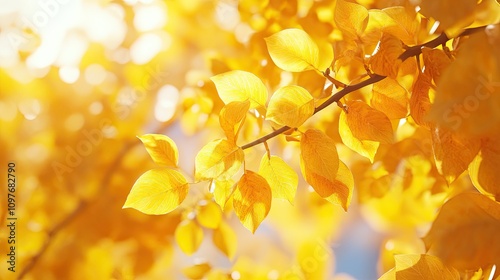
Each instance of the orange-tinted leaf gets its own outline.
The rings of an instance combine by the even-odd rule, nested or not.
[[[500,201],[500,172],[498,172],[500,164],[500,139],[497,135],[497,138],[490,138],[486,139],[482,142],[480,152],[471,163],[468,168],[469,175],[474,185],[481,193],[492,196],[498,201]]]
[[[238,133],[245,120],[246,115],[250,107],[250,103],[247,99],[246,101],[237,101],[231,102],[224,106],[221,110],[219,114],[219,122],[221,127],[224,131],[229,142],[236,143]]]
[[[272,96],[269,103],[266,119],[273,121],[283,126],[298,127],[304,123],[307,119],[313,115],[315,107],[314,106],[314,100],[311,94],[305,89],[299,86],[292,85],[279,88]]]
[[[423,239],[427,248],[429,253],[438,257],[446,264],[454,267],[460,270],[476,270],[480,267],[485,268],[492,264],[496,264],[500,263],[500,238],[497,237],[500,230],[500,203],[496,202],[481,194],[469,192],[458,195],[452,198],[443,205],[429,232]]]
[[[434,102],[429,113],[429,118],[437,124],[467,135],[483,136],[492,133],[500,124],[500,113],[498,109],[500,104],[500,48],[497,48],[500,44],[500,26],[494,25],[489,33],[481,32],[470,35],[470,39],[461,44],[460,49],[456,57],[441,75],[437,87]]]
[[[394,79],[397,77],[398,71],[401,64],[402,60],[398,58],[403,52],[403,46],[401,40],[394,36],[384,32],[381,38],[375,54],[370,58],[368,62],[370,66],[372,71],[377,74],[384,76],[388,76]]]
[[[172,211],[180,205],[187,195],[189,189],[189,185],[183,175],[177,171],[165,168],[158,168],[147,171],[139,177],[133,186],[128,196],[123,208],[134,208],[146,214],[155,215],[165,214]]]
[[[181,222],[177,227],[175,232],[175,236],[176,242],[181,250],[188,255],[190,255],[197,251],[203,240],[203,231],[194,220],[189,219]]]
[[[213,232],[213,241],[214,245],[226,255],[229,259],[233,258],[237,248],[237,238],[236,234],[230,226],[222,222]]]
[[[366,8],[361,5],[343,0],[337,0],[334,13],[334,20],[337,27],[341,30],[349,37],[354,39],[361,35],[365,29],[367,25],[368,21],[368,12]]]
[[[347,104],[347,113],[344,111],[341,112],[339,120],[339,132],[343,142],[347,147],[368,158],[372,161],[380,143],[391,143],[393,140],[393,132],[391,123],[385,114],[372,108],[362,101],[349,101]]]
[[[254,172],[247,170],[238,183],[233,195],[233,208],[243,225],[253,233],[268,214],[271,207],[272,195],[270,186],[262,176]]]
[[[253,74],[249,72],[239,70],[235,70],[223,73],[210,78],[215,84],[219,96],[226,105],[234,101],[240,101],[240,102],[248,100],[250,101],[250,108],[256,108],[265,107],[268,95],[267,89],[261,80]]]
[[[195,174],[196,180],[208,180],[217,178],[221,180],[226,180],[231,178],[239,169],[244,159],[244,154],[241,148],[226,140],[220,139],[211,142],[207,144],[200,150],[195,159]]]
[[[159,134],[146,134],[138,137],[143,143],[146,149],[153,160],[157,164],[162,165],[168,167],[177,167],[178,161],[178,150],[176,145],[174,141],[167,136]]]
[[[222,214],[221,209],[215,202],[205,200],[201,200],[199,204],[198,212],[196,218],[199,224],[207,228],[214,229],[218,227],[221,222],[222,218]]]
[[[337,151],[334,140],[329,137],[321,131],[316,129],[308,129],[302,136],[300,144],[301,152],[301,167],[302,173],[307,182],[311,185],[320,196],[327,197],[336,192],[332,185],[336,178],[339,167],[339,160]]]
[[[424,74],[420,73],[417,78],[413,86],[413,87],[410,99],[410,113],[415,122],[420,125],[429,126],[428,122],[426,120],[426,116],[430,109],[431,105],[429,95],[429,91],[431,87],[431,78],[428,74]]]
[[[433,128],[432,138],[433,148],[437,167],[440,173],[444,176],[448,183],[452,182],[461,174],[465,171],[479,151],[481,143],[479,139],[475,138],[470,138],[442,127]]]
[[[340,160],[338,172],[334,182],[331,183],[331,188],[335,189],[334,193],[327,197],[324,198],[331,203],[341,205],[346,212],[351,202],[354,188],[354,181],[353,176],[351,172],[347,166]]]
[[[388,118],[394,119],[398,119],[406,117],[408,112],[408,94],[405,88],[404,88],[395,80],[390,78],[386,78],[381,81],[376,83],[373,85],[372,94],[371,105],[376,109],[386,114]]]
[[[259,173],[262,177],[264,177],[271,187],[273,198],[279,198],[286,199],[293,204],[298,184],[298,177],[295,171],[283,161],[280,157],[274,156],[269,157],[266,153],[260,162]]]
[[[429,74],[432,78],[437,85],[439,80],[442,74],[452,61],[450,59],[443,50],[437,49],[432,49],[424,47],[422,50],[422,54],[425,67],[425,72]]]
[[[437,257],[431,255],[421,254],[403,254],[399,255],[395,255],[395,269],[383,275],[379,280],[402,279],[413,280],[424,279],[460,280],[460,276],[458,272],[455,268],[446,265]]]
[[[457,29],[462,28],[468,25],[473,22],[474,18],[474,12],[477,2],[478,1],[472,0],[465,0],[457,2],[450,0],[423,0],[420,4],[421,9],[420,13],[427,17],[431,17],[438,21],[439,21],[441,28],[446,29],[453,27]]]

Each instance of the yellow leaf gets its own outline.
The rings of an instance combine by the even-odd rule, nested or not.
[[[214,229],[213,234],[213,241],[214,245],[226,255],[229,259],[233,258],[237,248],[237,238],[236,234],[230,226],[222,222],[218,228]]]
[[[393,132],[391,123],[385,114],[372,108],[362,101],[347,101],[347,113],[344,111],[341,112],[339,120],[339,133],[344,144],[351,149],[373,161],[374,156],[380,143],[391,143],[393,140]]]
[[[224,209],[226,204],[234,190],[235,184],[233,180],[228,180],[218,181],[219,180],[215,181],[215,188],[213,192],[216,203],[220,206],[223,211]]]
[[[233,195],[233,208],[243,225],[253,233],[268,214],[271,206],[272,196],[270,187],[266,180],[260,175],[254,172],[247,170],[238,183]]]
[[[371,105],[376,109],[384,113],[391,119],[398,119],[406,117],[408,112],[408,95],[406,89],[401,86],[396,80],[390,78],[386,78],[381,81],[374,84],[372,91]]]
[[[449,65],[451,62],[450,58],[446,54],[443,50],[437,49],[432,49],[425,47],[422,50],[422,55],[425,67],[425,72],[429,74],[437,85],[441,75]]]
[[[419,73],[418,77],[413,86],[411,95],[410,100],[410,113],[415,122],[419,125],[429,127],[429,123],[426,121],[426,117],[431,107],[431,102],[429,96],[429,91],[431,87],[431,77],[427,74]]]
[[[300,29],[286,29],[265,38],[269,53],[274,63],[280,68],[286,71],[295,72],[301,72],[307,70],[315,69],[319,70],[320,65],[325,65],[320,60],[320,50],[318,46],[306,32]]]
[[[177,167],[178,161],[178,150],[176,145],[174,141],[165,135],[157,134],[146,134],[138,137],[143,143],[147,151],[155,163],[161,165],[169,167]]]
[[[340,160],[338,172],[334,182],[331,183],[331,188],[335,189],[334,193],[327,197],[324,198],[331,203],[341,205],[346,212],[351,202],[354,188],[354,179],[352,174],[348,167]]]
[[[298,184],[298,177],[295,171],[283,161],[280,157],[274,156],[269,157],[266,153],[260,162],[259,173],[262,177],[264,177],[269,184],[272,191],[273,198],[277,198],[286,199],[292,204],[295,196]]]
[[[305,179],[315,190],[321,197],[327,197],[338,191],[333,188],[331,183],[335,182],[335,180],[339,167],[339,159],[334,140],[321,131],[316,129],[308,129],[302,136],[300,144],[301,152],[301,170]]]
[[[454,280],[459,280],[460,276],[458,272],[455,268],[446,265],[437,257],[431,255],[421,254],[403,254],[399,255],[395,255],[395,269],[386,274],[392,274],[394,277],[383,276],[378,279],[401,279],[412,280],[431,279]]]
[[[190,255],[197,251],[203,240],[203,231],[194,220],[188,219],[181,222],[177,227],[175,233],[175,240],[179,247],[185,254]]]
[[[366,27],[368,23],[368,12],[366,8],[356,3],[349,2],[342,0],[337,0],[336,3],[334,15],[334,20],[337,27],[346,35],[350,38],[355,39],[362,34]]]
[[[182,268],[182,273],[187,277],[190,279],[202,279],[211,269],[212,268],[210,264],[206,262],[201,263],[197,264],[191,266]]]
[[[439,171],[445,178],[448,183],[452,183],[458,176],[464,172],[478,153],[481,145],[480,139],[474,138],[470,138],[442,127],[433,128],[432,139],[432,143],[436,165]]]
[[[460,270],[476,270],[480,267],[485,268],[492,264],[496,264],[500,263],[500,238],[497,237],[500,230],[500,203],[496,202],[481,194],[469,192],[458,194],[443,205],[430,230],[423,240],[429,253],[438,257],[446,264],[454,267]]]
[[[412,45],[416,43],[415,35],[419,29],[419,18],[413,10],[406,7],[400,6],[395,6],[382,9],[383,13],[387,14],[392,20],[384,22],[390,24],[384,24],[383,31],[392,35],[400,39],[408,45]]]
[[[236,101],[240,101],[240,102],[248,100],[250,101],[250,108],[256,108],[265,107],[268,96],[267,89],[261,80],[253,74],[249,72],[238,70],[226,72],[215,76],[211,78],[215,85],[220,98],[226,104]]]
[[[239,170],[244,159],[244,154],[242,149],[234,144],[224,139],[220,139],[211,142],[206,145],[200,150],[195,159],[195,176],[197,181],[213,179],[217,178],[221,180],[225,180],[229,179]]]
[[[228,141],[235,144],[237,139],[238,133],[245,120],[246,115],[250,107],[250,103],[247,99],[246,101],[234,101],[229,103],[222,108],[219,114],[219,122],[221,127],[225,133]]]
[[[398,58],[403,52],[403,46],[401,40],[394,36],[384,32],[377,47],[376,52],[368,61],[372,71],[377,74],[390,77],[394,79],[397,77],[398,71],[401,64],[402,60]]]
[[[474,12],[477,2],[476,0],[465,0],[461,1],[445,0],[423,0],[420,4],[420,13],[427,17],[431,17],[438,21],[439,21],[441,29],[447,29],[452,28],[458,30],[472,23],[474,19]]]
[[[300,86],[291,85],[289,86],[285,86],[277,90],[272,96],[269,103],[266,119],[273,121],[283,126],[298,127],[304,123],[307,119],[313,115],[315,107],[314,106],[314,99],[308,91]]]
[[[205,200],[199,201],[199,206],[196,218],[199,224],[207,228],[214,229],[218,227],[221,222],[222,218],[222,213],[220,207],[214,202]]]
[[[500,165],[500,137],[498,136],[495,138],[486,139],[482,142],[480,152],[471,163],[468,168],[469,175],[474,185],[481,193],[492,196],[498,201],[500,201],[500,173],[498,169]]]
[[[141,175],[132,188],[127,198],[123,208],[134,208],[146,214],[155,215],[165,214],[172,211],[180,205],[187,195],[189,188],[187,181],[182,174],[174,170],[163,168],[156,168],[148,171]]]

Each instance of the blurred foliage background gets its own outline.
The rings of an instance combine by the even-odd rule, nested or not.
[[[270,88],[296,81],[301,82],[315,97],[322,93],[321,79],[309,73],[294,75],[284,73],[271,63],[264,38],[284,28],[300,26],[314,38],[340,38],[331,21],[334,1],[295,0],[291,1],[177,0],[127,0],[123,1],[83,0],[16,1],[0,0],[0,135],[1,167],[6,167],[8,162],[16,163],[17,187],[17,271],[14,275],[1,266],[0,279],[175,279],[194,278],[204,274],[210,279],[299,279],[305,274],[309,279],[319,279],[326,275],[335,279],[370,279],[394,266],[393,252],[419,253],[424,251],[423,244],[417,236],[428,228],[444,195],[426,198],[421,208],[387,209],[378,215],[372,211],[402,200],[399,193],[369,203],[363,209],[356,202],[346,214],[341,207],[326,202],[308,188],[302,178],[294,205],[280,201],[274,202],[269,216],[254,235],[245,230],[228,208],[223,211],[223,221],[232,227],[236,240],[228,241],[226,252],[214,245],[212,229],[203,228],[204,239],[199,249],[191,255],[181,252],[176,241],[175,231],[181,221],[200,212],[210,199],[207,183],[191,186],[190,194],[179,210],[164,216],[148,216],[132,209],[123,210],[122,206],[135,180],[154,165],[136,136],[151,133],[167,134],[179,145],[181,170],[192,180],[195,154],[206,141],[222,135],[222,130],[204,128],[218,125],[218,113],[223,105],[209,77],[233,69],[250,71],[266,80]],[[361,182],[358,200],[363,200],[363,187],[376,183],[369,177],[378,172],[365,161],[352,167],[354,174],[368,174],[357,178]],[[314,118],[318,126],[340,142],[333,116],[325,114]],[[286,159],[298,159],[293,147],[283,145],[284,141],[276,140],[272,149]],[[257,168],[264,147],[254,147],[245,155],[249,168]],[[409,6],[409,1],[361,1],[365,6],[379,9],[396,5]],[[252,141],[261,133],[247,125],[241,141]],[[341,77],[356,77],[361,64],[341,72]],[[354,154],[345,148],[339,150],[340,158],[349,160]],[[2,202],[0,206],[0,220],[6,221],[7,210]],[[459,180],[455,183],[461,191],[472,186]],[[1,242],[2,261],[9,244]],[[431,169],[426,161],[411,165]],[[227,259],[227,249],[235,252],[233,258]],[[6,196],[6,188],[0,188],[1,198]],[[0,234],[2,240],[9,234],[3,229]],[[438,188],[445,183],[442,179],[434,185]]]

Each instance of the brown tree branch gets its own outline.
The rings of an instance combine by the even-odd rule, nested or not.
[[[319,106],[315,108],[313,115],[324,109],[333,103],[338,101],[348,94],[354,91],[383,80],[387,76],[384,76],[373,74],[370,78],[356,84],[347,86],[333,95]],[[442,44],[445,44],[450,38],[444,32],[441,35],[426,43],[410,47],[400,55],[398,59],[404,61],[409,58],[421,54],[423,47],[434,48]],[[256,140],[246,144],[241,147],[244,150],[264,142],[290,129],[290,127],[284,126]],[[472,28],[464,30],[458,37],[467,36],[485,29],[485,25],[480,27]]]

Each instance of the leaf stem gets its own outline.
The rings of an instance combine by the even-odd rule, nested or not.
[[[322,104],[315,108],[314,114],[315,114],[324,109],[333,103],[338,101],[348,94],[354,91],[383,80],[387,76],[384,76],[373,74],[368,79],[353,85],[347,86],[333,95]],[[426,43],[410,47],[400,55],[398,59],[404,61],[409,58],[421,54],[423,47],[433,48],[446,43],[450,38],[444,32],[434,39]],[[260,138],[242,146],[243,151],[244,150],[257,145],[277,136],[291,128],[287,126],[284,126]],[[484,30],[486,26],[472,28],[466,29],[459,35],[457,37],[467,36],[480,31]]]

